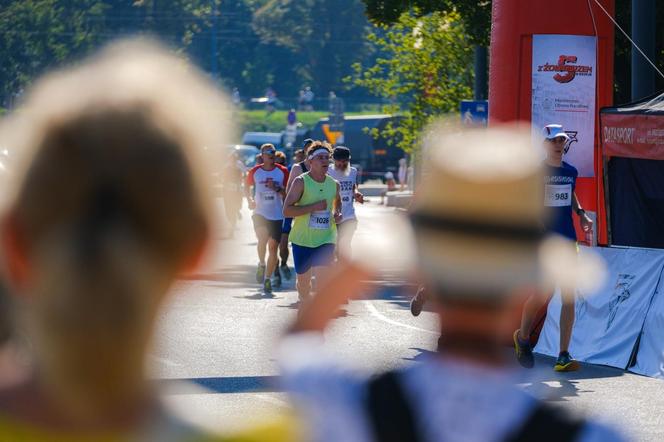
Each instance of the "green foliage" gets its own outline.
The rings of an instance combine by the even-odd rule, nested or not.
[[[361,0],[270,0],[254,14],[253,25],[255,32],[261,37],[261,41],[286,49],[291,55],[290,74],[299,80],[300,85],[307,83],[321,96],[326,95],[331,90],[338,92],[344,87],[342,79],[351,73],[352,63],[363,59],[369,49],[365,39],[369,26]]]
[[[317,107],[324,108],[326,95],[331,89],[339,93],[345,86],[342,79],[351,73],[352,62],[369,58],[372,50],[365,38],[369,24],[362,0],[47,0],[1,0],[0,6],[0,105],[12,108],[16,97],[36,77],[47,70],[74,62],[106,42],[120,37],[139,34],[155,36],[194,61],[228,88],[238,87],[244,99],[261,96],[268,86],[274,87],[285,106],[294,105],[299,91],[304,85],[310,85],[318,98]],[[343,96],[357,102],[362,101],[362,90],[343,91]]]
[[[403,12],[409,12],[421,15],[427,15],[434,12],[448,13],[459,12],[472,43],[488,47],[491,27],[491,0],[411,0],[407,2],[400,0],[363,0],[366,5],[366,12],[371,21],[377,24],[388,25],[397,22]]]
[[[243,132],[250,131],[280,132],[285,130],[287,111],[277,111],[272,113],[268,113],[263,110],[245,110],[237,112],[236,120]],[[297,112],[297,120],[306,128],[312,128],[320,119],[328,116],[328,112],[320,112],[315,111],[311,112]],[[360,115],[360,112],[350,112],[345,115]],[[371,114],[376,112],[367,112],[364,114]]]
[[[45,70],[58,65],[90,50],[98,41],[103,25],[100,20],[106,8],[102,1],[86,0],[78,1],[75,9],[70,2],[64,2],[53,0],[23,0],[19,1],[6,2],[0,10],[0,86],[0,105],[11,100],[24,89],[31,80]]]
[[[390,139],[406,152],[412,152],[417,149],[424,128],[439,116],[456,111],[460,101],[471,96],[472,72],[472,49],[458,14],[453,12],[447,14],[438,12],[423,16],[417,13],[404,13],[396,23],[389,27],[385,25],[380,26],[369,37],[383,55],[371,66],[354,65],[355,75],[349,80],[373,93],[391,101],[382,108],[384,113],[403,116],[398,126],[388,126],[382,135]]]

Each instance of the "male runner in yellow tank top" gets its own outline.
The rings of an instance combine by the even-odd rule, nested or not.
[[[310,170],[296,178],[288,191],[284,205],[284,216],[294,218],[290,235],[297,278],[297,288],[300,301],[306,301],[311,291],[311,284],[312,274],[318,274],[321,267],[328,266],[333,260],[337,234],[336,224],[342,220],[339,184],[327,174],[330,163],[330,146],[316,141],[309,150]]]

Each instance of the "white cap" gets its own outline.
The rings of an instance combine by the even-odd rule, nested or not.
[[[542,130],[542,134],[546,140],[551,140],[560,137],[564,138],[568,141],[570,138],[565,132],[562,125],[558,124],[550,124],[545,126]]]
[[[385,174],[384,178],[390,180],[388,179],[393,179],[394,177],[393,173],[390,171],[389,171]]]

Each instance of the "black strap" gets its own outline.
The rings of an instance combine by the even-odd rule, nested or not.
[[[398,380],[397,372],[390,371],[380,375],[369,382],[368,387],[368,394],[367,409],[374,434],[374,441],[379,442],[417,442],[422,440],[418,435],[414,420],[414,416]]]
[[[376,442],[419,442],[423,440],[419,433],[415,423],[413,411],[400,385],[397,372],[389,371],[371,380],[368,385],[368,394],[367,409]],[[542,403],[537,406],[531,415],[517,432],[505,438],[505,442],[575,442],[586,422],[582,419],[574,417],[564,410]]]
[[[572,416],[567,412],[559,408],[546,404],[540,404],[535,410],[519,431],[511,437],[506,438],[505,442],[572,442],[577,440],[580,431],[585,424],[584,420]]]
[[[299,163],[303,173],[309,172],[308,171],[308,169],[306,165],[305,161],[303,161]]]

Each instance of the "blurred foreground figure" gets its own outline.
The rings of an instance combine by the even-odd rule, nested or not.
[[[317,297],[305,306],[282,345],[281,356],[285,384],[292,394],[296,406],[306,420],[312,441],[433,441],[456,442],[529,441],[618,441],[622,438],[612,430],[539,401],[516,386],[517,378],[510,367],[511,356],[503,344],[511,339],[513,320],[526,296],[540,292],[564,275],[578,284],[581,277],[592,278],[597,274],[578,257],[573,244],[561,238],[544,238],[541,225],[544,212],[540,158],[530,144],[530,136],[499,129],[450,135],[438,134],[429,138],[435,143],[428,147],[427,169],[410,217],[414,230],[418,266],[435,312],[439,315],[442,331],[439,352],[401,371],[391,371],[370,379],[333,365],[328,355],[321,354],[322,332],[342,302],[363,293],[374,273],[370,262],[380,256],[374,252],[355,263],[341,263]]]
[[[224,99],[192,67],[150,43],[128,42],[112,46],[96,59],[70,71],[52,74],[36,85],[20,113],[7,123],[14,146],[24,157],[13,174],[14,181],[2,225],[2,245],[12,292],[18,295],[25,318],[24,325],[34,358],[34,372],[27,382],[0,393],[0,441],[65,441],[96,440],[185,441],[208,440],[207,436],[180,422],[161,407],[154,384],[145,379],[144,366],[157,314],[176,276],[195,268],[208,241],[212,225],[208,182],[199,153],[219,142],[223,147],[227,133]]]

